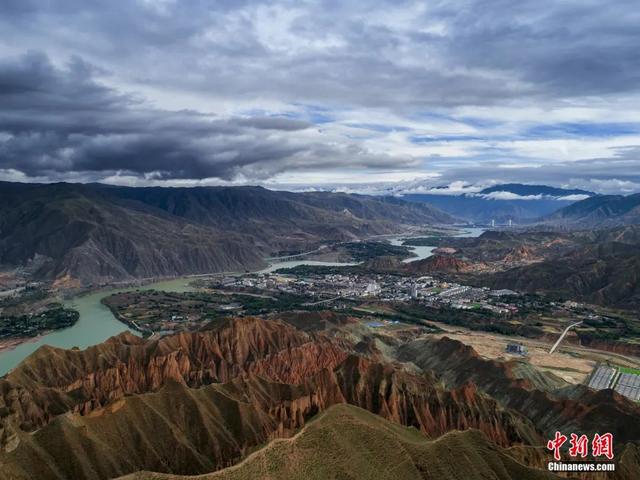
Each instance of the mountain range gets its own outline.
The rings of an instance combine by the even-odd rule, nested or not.
[[[571,201],[580,198],[595,196],[596,194],[593,192],[580,189],[570,189],[555,187],[544,185],[517,184],[513,183],[511,184],[504,184],[496,185],[484,189],[479,192],[479,196],[483,196],[491,198],[493,196],[499,198],[501,193],[508,194],[519,197],[546,197],[550,199]],[[502,195],[508,198],[510,195]]]
[[[264,266],[263,258],[281,251],[313,249],[323,242],[355,239],[377,234],[399,231],[405,226],[454,222],[452,217],[428,205],[411,203],[396,198],[327,193],[296,193],[272,191],[259,187],[142,188],[117,187],[98,184],[34,184],[0,183],[0,265],[25,268],[37,278],[55,280],[58,285],[78,286],[141,278],[171,276],[222,271],[242,271]]]
[[[330,312],[294,312],[266,319],[253,317],[220,319],[199,331],[182,333],[158,339],[144,339],[125,333],[82,351],[43,346],[0,381],[0,475],[14,479],[104,479],[133,474],[133,478],[166,478],[161,475],[215,474],[227,478],[328,478],[352,458],[348,478],[363,478],[378,463],[395,465],[385,478],[549,478],[545,472],[547,455],[541,448],[554,431],[611,432],[616,440],[617,478],[626,480],[639,467],[638,440],[640,412],[637,405],[610,390],[595,392],[583,386],[570,386],[559,378],[518,360],[496,361],[483,358],[471,348],[455,340],[424,337],[406,341],[373,332],[356,319]]]
[[[530,264],[510,269],[481,277],[484,285],[494,288],[507,288],[519,291],[536,292],[544,292],[550,295],[596,304],[633,310],[637,311],[640,307],[640,229],[636,227],[623,227],[619,229],[597,231],[592,239],[580,234],[573,238],[579,242],[573,246],[568,246],[556,252],[541,252],[541,260]]]
[[[559,231],[555,230],[541,230],[522,231],[514,230],[488,231],[476,238],[445,238],[441,240],[443,246],[452,248],[455,253],[434,256],[408,265],[425,273],[439,271],[468,277],[464,281],[498,289],[511,289],[523,292],[536,292],[589,303],[632,310],[640,308],[640,225],[627,225],[608,229]]]
[[[404,194],[401,198],[414,202],[430,204],[456,217],[470,222],[488,224],[494,221],[499,224],[506,224],[510,220],[515,223],[529,223],[539,218],[550,214],[579,200],[595,196],[593,192],[576,189],[566,189],[540,185],[508,184],[502,184],[486,188],[476,193],[464,193],[457,195],[453,195],[447,192],[445,188],[440,189],[436,188],[432,189],[432,193],[424,194]]]
[[[589,198],[565,207],[544,218],[542,222],[556,225],[575,228],[576,227],[582,228],[593,227],[602,228],[633,224],[640,224],[640,193],[630,195],[602,195]]]

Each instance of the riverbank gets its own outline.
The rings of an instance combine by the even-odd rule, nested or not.
[[[120,314],[117,310],[107,303],[105,302],[106,296],[100,300],[101,304],[108,308],[113,316],[119,321],[131,329],[136,331],[140,333],[143,338],[147,338],[152,337],[154,333],[152,330],[148,330],[141,327],[134,321],[127,318]]]
[[[36,342],[43,337],[53,331],[46,331],[34,337],[18,337],[7,339],[0,340],[0,354],[10,351],[14,349],[23,344],[31,342]]]
[[[83,289],[81,294],[77,294],[64,300],[64,306],[79,311],[79,321],[72,327],[41,336],[35,341],[20,344],[10,350],[0,351],[0,375],[4,375],[26,357],[45,344],[61,348],[78,348],[83,349],[101,342],[126,330],[141,337],[141,331],[115,317],[110,309],[101,300],[112,293],[124,292],[136,289],[146,290],[150,289],[178,292],[192,291],[196,289],[190,283],[192,279],[234,274],[243,274],[248,272],[215,272],[207,274],[195,274],[171,278],[153,279],[141,279],[95,290]],[[324,262],[301,259],[296,261],[273,262],[265,268],[251,273],[269,273],[281,268],[289,268],[301,265],[349,266],[357,264],[352,262]],[[403,234],[386,235],[385,238],[404,238],[418,232],[411,231]],[[464,232],[471,236],[477,232]],[[411,260],[424,258],[419,255]],[[476,229],[479,234],[484,230]]]

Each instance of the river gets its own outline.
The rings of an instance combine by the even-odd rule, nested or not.
[[[65,307],[76,309],[79,313],[79,319],[73,326],[62,330],[58,330],[18,345],[16,348],[0,353],[0,375],[3,375],[18,364],[23,359],[41,346],[46,344],[62,348],[69,348],[76,347],[83,349],[101,342],[124,331],[128,330],[135,334],[140,335],[137,331],[130,329],[114,317],[109,309],[100,302],[103,298],[112,294],[137,289],[144,290],[155,289],[180,292],[192,290],[186,278],[181,278],[141,286],[117,289],[107,289],[80,296],[64,302]]]
[[[79,320],[71,327],[44,335],[19,345],[13,349],[0,353],[0,375],[3,375],[13,368],[27,356],[42,346],[46,344],[62,348],[71,348],[76,347],[83,349],[102,342],[110,337],[128,330],[135,334],[140,335],[137,331],[130,329],[114,317],[109,309],[101,303],[102,299],[111,294],[134,290],[161,290],[179,292],[185,292],[195,290],[188,284],[192,279],[187,277],[158,282],[140,286],[116,289],[107,289],[76,297],[64,303],[66,307],[73,308],[79,312]],[[301,265],[317,265],[340,266],[356,265],[352,263],[328,262],[297,260],[274,263],[256,273],[268,273],[281,268],[289,268]],[[419,260],[430,256],[434,247],[409,247],[417,256],[404,260],[407,262]],[[477,228],[470,228],[460,235],[470,237],[479,235],[485,230]],[[401,245],[402,241],[407,236],[398,236],[386,238],[394,245]]]
[[[411,263],[428,257],[432,255],[433,250],[438,247],[432,246],[407,246],[415,256],[403,260],[403,263]],[[483,233],[486,229],[475,227],[464,228],[464,230],[455,237],[477,237]],[[399,236],[388,238],[388,239],[392,245],[398,246],[402,246],[404,240],[410,237],[407,236]],[[420,237],[418,234],[416,237]]]
[[[135,290],[160,290],[178,292],[184,292],[196,290],[188,284],[193,278],[183,277],[166,281],[162,281],[140,286],[112,289],[106,289],[79,296],[67,301],[63,302],[66,307],[74,309],[79,312],[79,319],[72,327],[52,332],[35,338],[19,345],[13,349],[0,353],[0,375],[3,375],[16,366],[26,357],[45,344],[66,349],[76,347],[83,349],[102,342],[111,337],[128,330],[137,336],[141,334],[116,319],[108,308],[101,303],[102,299],[112,294]],[[354,264],[348,263],[342,263],[307,261],[300,260],[275,263],[257,273],[267,273],[280,268],[288,268],[303,264],[344,266]]]

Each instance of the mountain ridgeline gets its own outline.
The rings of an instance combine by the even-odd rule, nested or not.
[[[629,225],[612,228],[592,230],[559,229],[487,231],[477,238],[443,238],[439,243],[455,252],[450,254],[437,254],[427,259],[409,264],[416,273],[446,272],[450,275],[457,275],[463,283],[470,283],[497,289],[512,289],[520,292],[543,293],[558,298],[570,299],[588,303],[631,310],[640,308],[640,225]]]
[[[510,220],[516,223],[531,223],[560,209],[572,205],[575,201],[596,196],[593,192],[576,189],[565,189],[541,185],[503,184],[486,188],[476,193],[466,193],[455,195],[446,192],[440,193],[437,188],[426,194],[407,194],[401,197],[408,201],[430,204],[458,218],[477,223],[489,223],[493,220],[497,223],[506,223]]]
[[[621,473],[638,471],[639,406],[612,391],[594,392],[584,387],[568,387],[560,378],[536,369],[523,370],[519,361],[500,362],[483,358],[468,346],[451,339],[418,338],[406,343],[386,336],[376,336],[356,319],[331,312],[292,313],[267,319],[249,317],[218,320],[200,331],[147,340],[125,333],[83,351],[43,346],[0,381],[0,477],[20,480],[105,479],[134,474],[130,478],[172,478],[168,475],[222,475],[214,478],[372,478],[371,466],[387,467],[384,478],[551,478],[544,470],[547,457],[540,448],[555,430],[577,430],[590,435],[603,429],[615,435],[620,480],[635,478]]]
[[[565,207],[543,219],[547,223],[569,227],[585,228],[589,227],[602,228],[633,224],[640,224],[640,194],[626,195],[606,195],[589,198]]]
[[[289,479],[293,480],[336,479],[369,480],[373,478],[384,480],[436,480],[455,477],[471,480],[493,478],[497,480],[518,480],[552,479],[557,477],[542,470],[524,466],[503,449],[492,444],[478,431],[451,432],[435,440],[429,440],[414,429],[400,426],[352,405],[340,404],[328,408],[292,438],[274,441],[236,466],[212,473],[198,476],[198,480],[248,480],[259,479],[270,480]],[[149,472],[136,472],[119,480],[189,480],[195,477]]]
[[[341,241],[397,231],[405,225],[452,223],[453,218],[437,209],[392,198],[328,193],[296,193],[272,191],[258,187],[143,188],[116,187],[97,184],[34,184],[0,183],[0,265],[22,266],[39,278],[55,280],[61,285],[77,286],[143,278],[225,271],[242,271],[264,266],[263,258],[283,250],[307,250],[329,240]]]

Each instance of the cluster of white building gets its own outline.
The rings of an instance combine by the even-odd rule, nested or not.
[[[382,301],[402,301],[415,300],[433,304],[445,304],[454,308],[468,309],[481,307],[502,314],[513,312],[513,307],[488,301],[490,296],[494,298],[506,295],[512,295],[517,293],[509,290],[493,291],[485,287],[479,288],[441,281],[430,276],[414,277],[401,277],[396,275],[374,274],[312,274],[301,276],[269,273],[224,278],[219,282],[219,286],[230,288],[267,290],[301,294],[324,298],[340,297],[345,298],[370,297]]]

